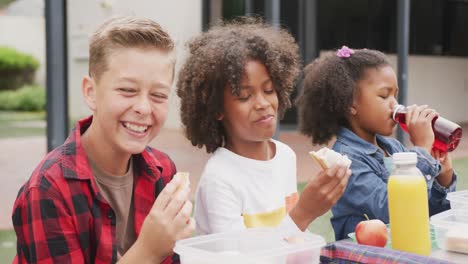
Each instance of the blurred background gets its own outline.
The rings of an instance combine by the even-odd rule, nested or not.
[[[67,0],[0,0],[0,150],[0,192],[2,199],[0,206],[0,263],[12,262],[16,241],[11,222],[11,211],[18,189],[29,177],[36,165],[49,150],[61,144],[77,120],[91,114],[81,97],[81,79],[88,71],[88,38],[91,32],[107,18],[118,15],[133,15],[151,18],[167,29],[176,41],[178,56],[177,71],[186,56],[185,42],[217,21],[243,15],[263,16],[268,22],[288,29],[299,43],[303,64],[308,64],[322,52],[346,45],[353,48],[373,48],[387,53],[398,74],[402,97],[399,101],[408,104],[428,104],[445,117],[462,125],[466,134],[457,150],[451,153],[459,176],[458,190],[468,189],[468,0],[241,0]],[[195,148],[185,139],[179,117],[179,102],[173,88],[167,125],[150,145],[170,154],[180,171],[190,171],[193,193],[208,155],[202,149]],[[279,139],[292,147],[298,158],[298,186],[300,190],[315,172],[307,153],[319,148],[297,132],[297,118],[294,106],[281,122],[278,134]],[[334,238],[328,212],[308,228],[331,242]]]

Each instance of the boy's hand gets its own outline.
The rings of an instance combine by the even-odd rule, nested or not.
[[[153,259],[160,262],[167,256],[172,254],[176,239],[177,240],[190,237],[195,228],[195,220],[191,218],[192,208],[192,204],[189,199],[190,188],[184,184],[182,177],[175,177],[172,181],[167,184],[157,198],[151,210],[145,219],[139,236],[136,243],[138,243],[146,254]]]
[[[435,137],[432,128],[432,121],[438,114],[436,111],[430,108],[426,105],[419,106],[413,105],[408,107],[408,112],[406,116],[406,123],[411,142],[416,146],[422,147],[428,151],[428,153],[432,153],[431,152]]]
[[[442,152],[438,150],[435,149],[431,151],[431,155],[440,162],[442,168],[439,174],[436,178],[439,184],[445,187],[449,187],[452,182],[453,174],[453,169],[452,162],[451,158],[447,152]]]
[[[347,164],[340,162],[328,169],[320,171],[315,177],[313,177],[305,187],[295,207],[291,210],[290,215],[293,220],[303,232],[313,220],[327,212],[337,201],[343,194],[347,185],[351,172]]]

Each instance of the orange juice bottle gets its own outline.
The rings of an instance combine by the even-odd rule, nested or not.
[[[427,185],[423,175],[416,166],[417,161],[417,157],[416,153],[411,152],[393,153],[393,161],[395,168],[388,181],[388,202],[392,247],[394,249],[427,256],[430,254],[431,248],[429,218]]]

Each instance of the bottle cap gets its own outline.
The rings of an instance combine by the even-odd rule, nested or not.
[[[394,153],[392,157],[394,164],[399,164],[403,165],[408,164],[416,164],[417,162],[417,154],[414,152],[400,152],[398,153]]]

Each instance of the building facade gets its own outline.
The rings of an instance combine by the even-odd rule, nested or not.
[[[149,17],[160,23],[169,30],[177,42],[178,66],[183,62],[186,52],[184,43],[189,39],[220,19],[227,19],[244,14],[261,16],[270,21],[288,29],[298,41],[304,65],[309,63],[321,52],[347,45],[354,48],[368,48],[377,49],[387,53],[396,70],[397,63],[397,0],[350,0],[346,1],[334,0],[155,0],[137,0],[133,1],[113,0],[85,0],[79,1],[67,0],[68,15],[69,91],[70,117],[75,119],[89,113],[80,94],[81,77],[87,72],[87,37],[97,25],[109,17],[115,15],[135,15]],[[408,95],[407,100],[409,104],[428,104],[445,117],[459,123],[468,122],[468,56],[468,2],[460,0],[410,0],[410,29],[408,71]],[[179,103],[174,87],[171,99],[171,109],[166,126],[172,128],[180,128]],[[296,113],[294,108],[287,112],[282,124],[289,124],[294,127],[296,123]]]

